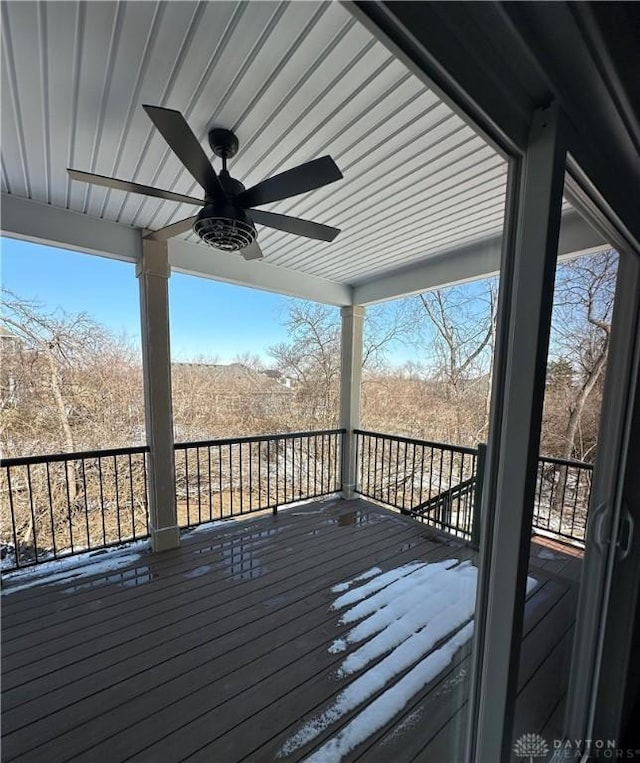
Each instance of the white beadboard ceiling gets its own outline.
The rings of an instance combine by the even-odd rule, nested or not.
[[[67,166],[194,195],[201,192],[154,128],[140,106],[145,102],[181,110],[210,156],[206,136],[211,125],[234,129],[241,147],[229,170],[248,187],[268,176],[330,152],[346,178],[340,183],[264,208],[340,227],[343,231],[333,243],[317,242],[264,228],[259,229],[259,241],[269,264],[352,285],[494,235],[502,228],[507,163],[338,3],[296,2],[2,2],[2,190],[6,193],[137,227],[155,229],[196,213],[194,207],[89,186],[67,179]]]

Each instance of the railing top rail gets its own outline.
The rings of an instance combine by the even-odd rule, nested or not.
[[[76,452],[49,454],[32,456],[4,458],[0,460],[0,467],[6,467],[30,465],[42,463],[105,457],[133,454],[140,454],[150,452],[149,446],[141,446]]]
[[[324,435],[343,434],[347,431],[343,428],[337,428],[333,429],[282,433],[238,437],[236,438],[221,438],[212,440],[208,440],[187,442],[176,442],[173,447],[177,450],[192,448],[225,445],[230,445],[243,443],[271,441],[276,440],[291,439]]]
[[[540,456],[538,461],[563,466],[569,466],[581,468],[589,470],[593,470],[593,464],[576,460],[563,459],[550,456]]]
[[[409,444],[415,444],[428,447],[433,447],[450,451],[473,455],[477,455],[477,450],[471,447],[454,445],[435,441],[431,441],[408,437],[358,429],[354,429],[354,433],[362,435],[381,438]]]

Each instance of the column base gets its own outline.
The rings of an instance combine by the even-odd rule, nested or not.
[[[180,543],[180,528],[177,526],[157,529],[151,529],[151,547],[154,552],[159,552],[179,547]]]
[[[357,497],[355,489],[355,485],[342,485],[341,497],[345,500],[351,500]]]

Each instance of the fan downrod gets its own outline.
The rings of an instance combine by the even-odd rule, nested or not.
[[[214,154],[219,157],[225,159],[229,159],[235,156],[238,150],[239,144],[238,140],[235,134],[230,130],[222,128],[212,128],[208,134],[208,138],[210,146]]]

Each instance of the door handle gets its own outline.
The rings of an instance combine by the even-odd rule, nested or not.
[[[603,528],[606,517],[606,510],[608,506],[608,501],[606,500],[597,505],[591,514],[591,525],[595,544],[600,550],[604,550],[609,541],[603,537]]]
[[[633,516],[625,504],[623,507],[624,515],[620,524],[617,543],[616,544],[619,550],[619,561],[625,560],[631,552],[632,547],[635,523]],[[624,528],[628,528],[626,533],[626,537],[623,544],[622,536]]]

